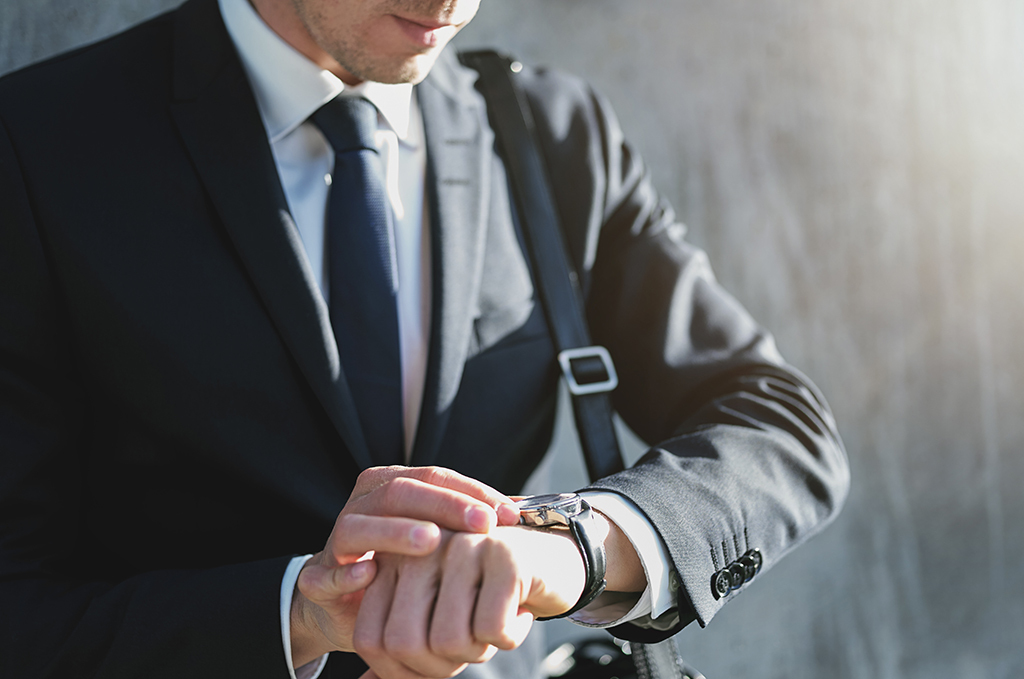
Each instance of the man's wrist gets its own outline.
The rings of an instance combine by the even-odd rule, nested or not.
[[[596,529],[604,532],[603,539],[607,562],[606,579],[607,583],[606,590],[617,592],[642,592],[647,586],[647,580],[642,563],[630,540],[614,521],[595,509],[593,512],[598,519],[597,524],[602,527]]]
[[[589,506],[577,493],[560,493],[556,494],[542,494],[523,497],[516,501],[520,523],[525,526],[539,528],[563,535],[567,534],[577,551],[584,570],[584,582],[582,590],[574,605],[556,614],[547,614],[536,618],[542,620],[567,616],[585,606],[602,592],[605,586],[605,556],[603,544],[604,533],[594,529],[596,518]],[[557,573],[559,563],[576,563],[571,559],[562,559],[549,573]]]
[[[290,561],[282,579],[280,595],[280,621],[284,656],[290,679],[316,679],[322,671],[326,663],[326,654],[304,664],[297,664],[292,651],[293,629],[297,631],[294,639],[301,648],[304,644],[305,634],[300,617],[293,622],[293,604],[299,594],[297,587],[298,577],[304,566],[308,562],[312,555],[296,556]]]
[[[298,668],[332,651],[336,650],[323,632],[319,621],[319,617],[322,611],[317,605],[309,601],[300,591],[296,579],[296,584],[292,596],[289,627],[291,647],[291,655],[293,667]]]

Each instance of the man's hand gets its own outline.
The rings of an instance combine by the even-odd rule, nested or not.
[[[377,570],[373,553],[389,553],[413,557],[427,555],[437,548],[441,540],[440,528],[471,533],[486,533],[496,526],[514,524],[518,519],[518,511],[509,498],[480,482],[443,468],[382,467],[366,470],[360,475],[350,498],[340,514],[324,549],[309,560],[300,573],[291,611],[292,662],[298,667],[331,650],[353,651],[352,635],[364,588],[373,580]]]
[[[555,615],[570,609],[580,597],[586,579],[582,558],[568,531],[539,530],[520,527],[499,527],[487,534],[442,532],[441,546],[424,558],[392,554],[379,556],[376,577],[363,596],[354,638],[356,650],[372,669],[362,679],[416,679],[454,676],[468,664],[486,661],[499,649],[509,650],[520,646],[531,628],[534,618]]]

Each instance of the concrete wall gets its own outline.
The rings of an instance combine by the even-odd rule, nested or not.
[[[584,75],[609,97],[663,190],[690,226],[693,240],[708,249],[723,282],[775,333],[786,356],[813,377],[831,399],[850,453],[855,488],[839,521],[724,610],[706,630],[688,629],[679,636],[686,657],[713,679],[736,677],[893,679],[947,676],[1024,677],[1024,417],[1024,353],[1018,345],[1024,331],[1024,6],[1012,0],[836,0],[824,4],[791,0],[559,0],[490,0],[460,39],[461,46],[497,45],[532,63],[545,63]],[[6,0],[0,4],[0,72],[106,34],[171,5],[161,0],[111,0],[87,5],[69,0]],[[557,464],[580,469],[570,451]]]

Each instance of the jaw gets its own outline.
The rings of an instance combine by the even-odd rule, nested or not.
[[[444,48],[469,20],[457,25],[450,24],[432,25],[389,14],[376,18],[358,30],[359,41],[349,40],[329,44],[330,52],[344,69],[359,81],[367,80],[385,83],[418,83],[426,77]]]
[[[388,83],[418,83],[427,76],[444,46],[475,16],[480,0],[250,0],[265,22],[286,41],[320,67],[332,72],[350,86],[367,80]]]

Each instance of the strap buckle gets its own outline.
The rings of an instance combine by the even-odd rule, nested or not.
[[[558,357],[570,393],[575,396],[614,391],[618,384],[618,378],[611,356],[605,347],[593,346],[568,349],[559,352]]]

